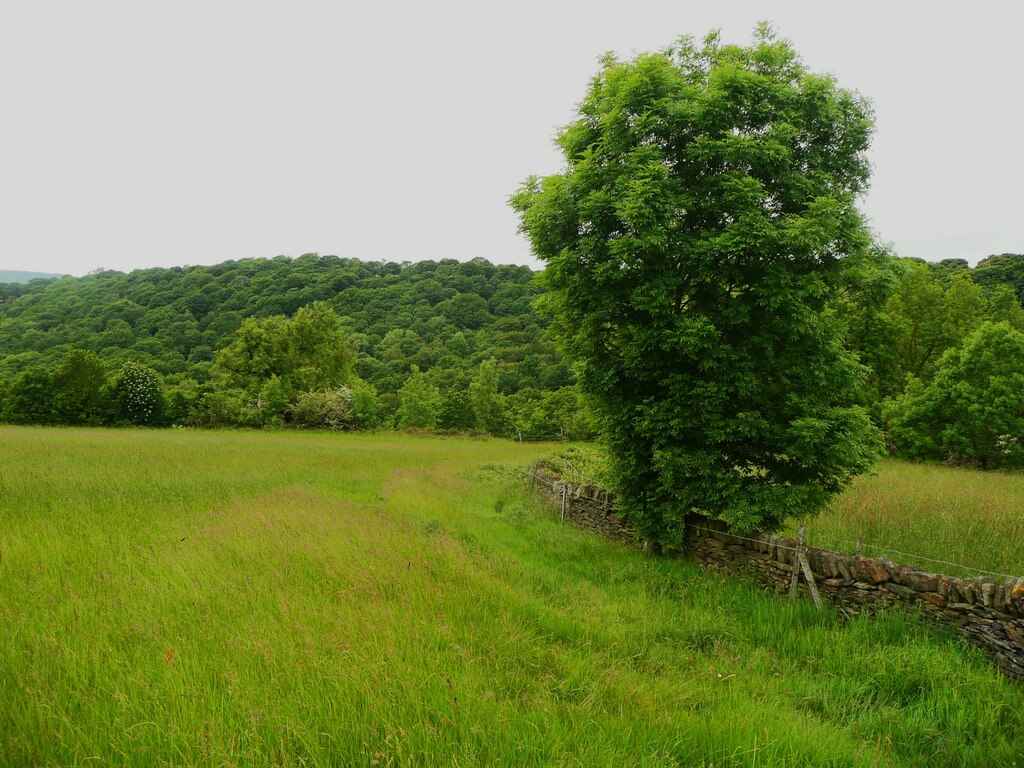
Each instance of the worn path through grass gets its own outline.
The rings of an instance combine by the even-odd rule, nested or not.
[[[650,558],[566,526],[527,495],[515,469],[548,449],[500,442],[382,436],[2,428],[0,434],[0,747],[4,765],[357,765],[1024,766],[1024,695],[972,650],[901,617],[845,623],[834,613],[788,603],[678,561]]]

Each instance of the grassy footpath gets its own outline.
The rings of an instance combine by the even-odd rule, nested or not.
[[[1024,576],[1024,472],[991,472],[885,459],[879,465],[875,475],[858,478],[852,487],[837,500],[832,510],[807,522],[809,543],[846,552],[853,552],[858,536],[867,544],[1014,576]],[[865,545],[864,553],[955,575],[976,575],[970,571],[921,560]],[[795,533],[796,523],[788,533]]]
[[[908,617],[842,624],[835,614],[779,600],[676,561],[649,558],[565,526],[526,496],[512,472],[482,466],[521,465],[546,449],[507,443],[344,435],[29,429],[4,427],[0,432],[0,759],[3,765],[336,765],[1024,766],[1024,688],[1003,680],[976,652],[947,637],[929,634]]]

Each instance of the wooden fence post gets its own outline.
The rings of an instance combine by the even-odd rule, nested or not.
[[[795,599],[798,591],[798,583],[801,570],[806,580],[815,606],[820,610],[822,606],[821,598],[808,560],[806,556],[804,540],[805,526],[801,526],[798,533],[797,551],[794,559],[793,572],[790,587],[790,600]]]
[[[803,545],[805,530],[805,526],[800,526],[798,533],[798,537],[797,550],[794,555],[793,569],[791,578],[789,594],[790,600],[795,600],[797,595],[800,570],[800,563],[799,558],[800,550]]]
[[[822,607],[821,600],[809,562],[804,551],[802,549],[799,553],[799,560],[815,605],[820,610]]]

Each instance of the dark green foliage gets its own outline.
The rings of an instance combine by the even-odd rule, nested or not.
[[[383,407],[375,387],[368,383],[359,379],[355,379],[350,387],[352,394],[352,407],[351,418],[352,426],[358,429],[371,429],[381,426],[384,418]]]
[[[293,317],[274,316],[260,320],[247,319],[236,333],[235,340],[218,354],[216,363],[228,373],[229,380],[248,391],[257,392],[275,377],[289,394],[342,385],[352,378],[352,357],[340,317],[324,303],[317,302],[298,310]]]
[[[990,256],[980,261],[972,272],[972,278],[982,286],[993,287],[1002,284],[1007,284],[1013,287],[1019,301],[1024,302],[1024,254],[1003,254]]]
[[[1014,328],[1018,330],[1024,330],[1024,311],[1011,286],[1006,284],[995,284],[990,291],[985,312],[985,318],[993,322],[1007,322]]]
[[[505,417],[498,430],[510,436],[590,436],[593,428],[580,405],[573,372],[556,350],[546,321],[532,308],[542,290],[528,268],[492,265],[480,259],[464,265],[450,260],[397,265],[307,255],[296,259],[245,260],[211,266],[101,273],[81,278],[52,279],[24,285],[0,283],[0,419],[30,423],[109,424],[119,420],[112,382],[124,362],[139,362],[162,374],[165,384],[164,423],[217,427],[283,424],[302,387],[314,390],[331,387],[318,372],[296,370],[296,349],[266,341],[260,354],[280,354],[274,370],[251,367],[232,376],[213,361],[243,335],[251,343],[253,329],[291,328],[297,312],[270,319],[270,310],[299,302],[298,310],[319,300],[327,306],[303,311],[328,317],[323,337],[344,338],[351,355],[341,354],[342,370],[351,363],[352,427],[364,429],[394,425],[401,389],[415,363],[438,391],[437,429],[472,432],[478,427],[468,386],[483,362],[493,358]],[[987,319],[1024,329],[1024,312],[1016,297],[1014,268],[1024,257],[1005,255],[984,260],[973,270],[957,259],[937,264],[896,258],[877,248],[844,260],[843,292],[832,307],[847,332],[847,343],[869,370],[869,388],[860,401],[880,423],[882,401],[902,394],[909,374],[916,374],[926,386],[934,376],[939,358]]]
[[[488,308],[488,302],[478,295],[460,293],[447,300],[440,305],[443,314],[454,326],[475,330],[493,320]]]
[[[475,429],[476,419],[467,384],[466,388],[454,387],[448,389],[441,398],[438,408],[438,427],[443,430],[467,432]]]
[[[957,303],[954,296],[947,300],[947,288],[930,271],[925,263],[906,260],[900,262],[902,273],[896,292],[890,303],[890,309],[896,321],[892,337],[904,374],[920,377],[929,376],[942,353],[962,337],[962,330],[977,318],[964,317],[961,313],[955,324],[951,312]],[[961,282],[957,284],[961,290],[967,287]]]
[[[553,390],[574,382],[547,331],[547,322],[532,309],[540,289],[530,268],[491,264],[481,258],[465,263],[448,260],[404,264],[372,263],[312,254],[297,258],[251,259],[212,266],[97,273],[83,278],[64,278],[25,285],[0,284],[0,399],[20,372],[36,364],[52,375],[72,348],[96,354],[109,372],[132,360],[162,373],[167,385],[167,422],[176,424],[257,426],[280,422],[299,393],[346,384],[353,389],[353,425],[366,429],[395,422],[399,393],[415,364],[449,404],[447,414],[439,413],[439,429],[469,430],[476,426],[472,406],[458,407],[468,395],[469,380],[481,362],[494,357],[502,396],[534,387]],[[298,349],[293,331],[310,312],[320,317],[313,325],[322,338],[344,338],[351,353],[338,361],[352,375],[337,377],[331,366],[307,365],[301,359],[334,348]],[[7,415],[7,419],[64,421],[41,400],[29,414]],[[114,416],[109,412],[100,418],[108,423]],[[68,422],[81,420],[67,411]]]
[[[1024,312],[1009,283],[988,283],[974,279],[976,274],[958,261],[951,267],[948,262],[937,265],[910,259],[897,259],[877,250],[867,258],[852,260],[848,273],[849,285],[836,309],[847,327],[847,342],[870,370],[871,395],[866,402],[880,422],[884,403],[888,439],[904,457],[937,458],[942,452],[941,427],[933,422],[934,434],[923,432],[920,425],[935,418],[951,426],[952,412],[934,413],[926,418],[918,413],[925,401],[920,396],[936,377],[944,353],[958,349],[984,322],[1005,323],[1018,330],[1024,329]],[[946,453],[958,453],[950,447]]]
[[[106,381],[106,369],[101,359],[93,352],[82,350],[71,350],[53,373],[52,381],[55,419],[61,424],[99,424],[104,420],[106,406],[104,389]]]
[[[15,376],[6,389],[4,414],[6,419],[13,423],[51,424],[55,422],[56,418],[52,378],[48,369],[41,366],[33,366],[25,369]]]
[[[511,425],[511,436],[527,440],[562,439],[575,441],[592,439],[595,435],[595,428],[591,414],[582,402],[580,393],[576,387],[565,387],[554,391],[542,391],[530,388],[522,390],[509,398],[507,403]]]
[[[973,463],[984,468],[1022,464],[1024,460],[1024,334],[1005,323],[985,322],[965,340],[962,346],[948,350],[939,361],[935,377],[926,385],[914,378],[902,395],[886,403],[884,410],[891,440],[900,454],[913,458],[936,458]]]
[[[928,265],[934,275],[938,277],[943,281],[954,275],[964,273],[970,270],[969,264],[965,259],[953,258],[948,258],[937,262],[933,262]]]
[[[722,46],[713,35],[699,48],[686,38],[669,51],[622,62],[608,57],[571,123],[557,139],[568,163],[565,173],[529,182],[512,198],[536,253],[546,261],[550,300],[571,356],[581,364],[581,386],[596,398],[618,488],[645,535],[668,544],[677,542],[684,515],[695,507],[744,530],[776,527],[788,516],[816,511],[873,461],[880,441],[859,401],[862,370],[842,345],[842,326],[829,309],[844,281],[844,256],[863,253],[870,242],[853,202],[868,182],[866,151],[872,125],[867,104],[826,77],[809,74],[789,46],[762,29],[752,47]]]
[[[892,311],[892,298],[900,284],[901,276],[900,262],[883,249],[874,247],[848,259],[844,276],[845,287],[835,305],[836,314],[845,325],[846,346],[855,351],[868,372],[864,403],[876,418],[880,415],[880,402],[885,397],[899,391],[905,379],[894,340],[900,325],[900,316]]]

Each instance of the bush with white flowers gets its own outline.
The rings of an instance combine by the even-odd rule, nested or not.
[[[125,364],[119,372],[114,389],[114,393],[120,419],[136,425],[150,425],[158,423],[162,415],[164,400],[163,386],[161,378],[157,372],[145,365],[130,362]]]

